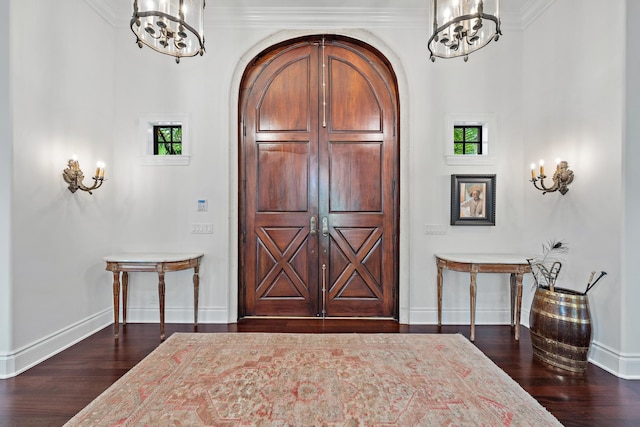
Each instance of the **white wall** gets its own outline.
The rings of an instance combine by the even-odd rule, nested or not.
[[[11,205],[11,274],[13,299],[11,324],[14,338],[10,354],[4,356],[11,360],[18,372],[109,323],[111,316],[110,279],[105,273],[101,257],[111,250],[113,227],[113,189],[118,179],[110,173],[114,106],[113,29],[81,0],[55,1],[42,0],[25,2],[11,0],[11,74],[13,139],[12,190]],[[73,153],[77,155],[86,174],[92,177],[96,160],[107,162],[107,183],[92,196],[84,192],[70,193],[60,175]]]
[[[158,54],[148,48],[140,49],[133,43],[134,37],[130,31],[123,29],[117,33],[116,71],[115,75],[117,107],[115,114],[114,165],[114,181],[115,213],[118,224],[112,239],[115,252],[205,252],[200,272],[200,322],[228,322],[229,262],[229,183],[230,175],[229,148],[234,143],[228,132],[231,113],[227,107],[230,89],[228,83],[234,66],[226,52],[234,43],[210,43],[209,52],[202,57],[183,59],[178,66],[171,57]],[[139,119],[141,114],[161,114],[165,113],[187,114],[190,131],[191,161],[189,166],[142,166],[139,157]],[[191,270],[166,274],[166,322],[193,322],[193,298]],[[128,320],[158,321],[157,275],[130,274],[130,292]],[[214,223],[214,234],[191,234],[191,223]],[[197,212],[197,199],[208,199],[208,212]],[[207,39],[215,41],[215,34],[207,33]]]
[[[593,325],[593,342],[590,360],[617,373],[620,353],[633,334],[637,343],[639,337],[622,314],[624,294],[632,285],[626,281],[622,270],[623,250],[621,242],[626,232],[622,225],[624,179],[620,167],[622,162],[624,102],[624,49],[611,49],[611,40],[621,40],[620,47],[624,46],[625,2],[609,2],[605,8],[599,1],[555,1],[549,9],[524,31],[523,49],[524,55],[523,77],[524,87],[523,111],[524,159],[520,166],[523,177],[527,175],[527,165],[541,158],[552,164],[557,156],[567,161],[576,175],[569,192],[563,196],[557,193],[543,195],[529,186],[524,188],[523,244],[526,249],[540,252],[542,243],[554,238],[565,240],[569,247],[558,286],[584,291],[590,272],[603,270],[609,273],[589,294]],[[609,22],[607,37],[593,37],[593,22]],[[530,305],[532,294],[530,290],[525,296],[526,306]]]
[[[402,182],[410,188],[409,210],[411,218],[410,229],[400,230],[410,241],[410,256],[411,323],[435,323],[437,319],[437,303],[435,253],[458,252],[494,252],[501,253],[520,252],[521,241],[512,237],[520,233],[522,210],[521,182],[514,177],[520,177],[521,141],[521,102],[520,89],[522,85],[520,47],[522,34],[506,22],[503,37],[470,56],[466,63],[459,59],[428,61],[423,44],[407,41],[402,56],[411,58],[412,63],[407,72],[411,74],[412,98],[410,173],[409,182]],[[490,152],[496,156],[495,164],[448,166],[444,159],[444,140],[451,136],[444,133],[445,117],[450,114],[496,114],[497,129],[490,129]],[[450,226],[451,174],[496,174],[496,226]],[[483,274],[478,276],[477,311],[476,323],[507,323],[509,319],[508,275]],[[443,323],[464,324],[469,322],[469,274],[444,271],[443,310]],[[445,235],[424,235],[424,224],[444,225]]]
[[[637,171],[640,160],[640,93],[640,83],[637,78],[640,74],[640,51],[634,43],[635,16],[640,15],[640,1],[626,0],[626,62],[624,91],[626,96],[624,121],[623,154],[623,192],[624,196],[623,213],[624,232],[622,238],[622,282],[624,286],[621,293],[621,314],[619,326],[621,330],[621,359],[619,371],[629,375],[640,376],[638,357],[640,350],[640,317],[638,306],[640,299],[640,286],[638,286],[638,274],[637,263],[640,258],[640,247],[637,240],[640,235],[640,222],[637,215],[640,210],[640,200],[637,195],[637,190],[640,186],[640,176]]]
[[[11,205],[12,145],[10,87],[10,3],[3,0],[0,4],[0,152],[4,154],[0,156],[0,206],[0,372],[8,370],[6,366],[7,360],[5,355],[13,348],[12,338],[13,334],[12,309],[11,266]]]

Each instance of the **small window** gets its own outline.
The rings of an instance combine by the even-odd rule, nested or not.
[[[139,117],[140,160],[141,165],[176,165],[187,166],[190,162],[190,145],[188,115],[184,114],[144,114]]]
[[[154,135],[154,155],[166,156],[167,155],[182,155],[182,125],[175,125],[167,126],[157,125],[153,127]]]
[[[443,140],[445,162],[449,165],[481,165],[496,164],[499,150],[497,126],[497,117],[494,113],[472,114],[445,114]]]
[[[476,126],[454,126],[453,138],[454,146],[454,155],[482,155],[482,126]]]

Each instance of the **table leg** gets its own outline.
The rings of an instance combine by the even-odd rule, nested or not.
[[[194,325],[198,325],[198,310],[199,288],[199,267],[197,264],[194,268],[193,282],[194,286]]]
[[[523,279],[523,273],[516,273],[516,304],[515,327],[515,339],[519,341],[520,333],[520,327],[521,307],[522,299],[523,283],[522,285]]]
[[[510,276],[510,322],[511,326],[514,326],[515,313],[514,308],[515,308],[516,296],[516,280],[515,273],[511,273]]]
[[[475,322],[476,300],[476,295],[477,291],[476,282],[476,274],[478,273],[472,271],[470,274],[470,334],[470,340],[473,341],[475,340]]]
[[[123,321],[123,325],[126,325],[127,321],[127,312],[128,290],[128,272],[124,271],[122,273],[122,295]]]
[[[159,271],[158,274],[159,278],[158,289],[159,296],[160,316],[160,336],[161,340],[165,340],[165,329],[164,325],[165,317],[165,278],[164,280],[165,275],[164,271]]]
[[[442,326],[442,291],[443,281],[442,272],[442,268],[439,264],[437,270],[437,289],[438,311],[438,326]]]
[[[117,340],[119,337],[119,308],[120,286],[120,271],[113,271],[113,297],[114,319],[114,338]]]

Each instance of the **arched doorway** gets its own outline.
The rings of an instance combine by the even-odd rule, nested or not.
[[[239,259],[239,316],[353,316],[398,317],[399,168],[399,107],[397,85],[392,68],[383,56],[371,46],[343,36],[318,35],[290,40],[265,50],[250,63],[243,76],[239,100]]]

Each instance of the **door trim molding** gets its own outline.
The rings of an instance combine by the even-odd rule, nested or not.
[[[269,47],[290,39],[318,34],[334,34],[348,37],[362,41],[379,50],[390,63],[397,78],[400,110],[400,183],[409,183],[409,116],[410,108],[408,82],[401,59],[382,40],[368,31],[355,29],[329,30],[287,30],[279,31],[259,41],[243,54],[236,65],[229,88],[229,135],[235,139],[235,144],[230,144],[229,155],[229,213],[228,276],[229,280],[227,290],[228,322],[233,323],[238,319],[238,251],[239,215],[238,184],[239,176],[238,163],[239,159],[238,142],[240,119],[238,115],[239,89],[245,69],[256,56]],[[409,296],[410,292],[409,279],[409,263],[410,257],[408,236],[411,235],[409,212],[409,190],[406,185],[400,185],[400,213],[398,307],[399,323],[410,324]]]

